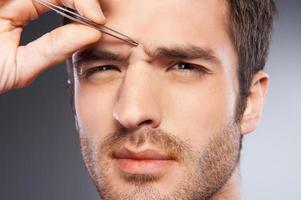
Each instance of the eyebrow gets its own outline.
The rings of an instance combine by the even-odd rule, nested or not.
[[[97,49],[88,49],[77,54],[75,60],[73,61],[75,64],[79,63],[84,60],[99,60],[116,61],[124,61],[128,59],[128,56],[124,56],[124,55],[112,52],[107,50]]]
[[[144,50],[149,57],[154,58],[171,58],[191,60],[194,59],[201,59],[207,61],[213,62],[217,64],[221,64],[220,59],[216,56],[212,50],[192,45],[187,45],[185,46],[164,47],[148,48],[144,48]],[[110,50],[100,49],[89,49],[79,53],[76,57],[74,63],[78,63],[84,60],[95,60],[112,61],[123,62],[128,60],[129,56],[114,52]]]
[[[189,45],[185,46],[165,47],[160,47],[153,50],[149,49],[145,49],[146,53],[151,57],[162,58],[166,57],[169,58],[174,58],[191,60],[194,59],[200,59],[212,62],[219,64],[221,63],[220,58],[219,60],[217,56],[215,56],[213,51],[209,49],[203,48],[196,46],[192,45]]]

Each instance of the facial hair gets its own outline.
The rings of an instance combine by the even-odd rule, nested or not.
[[[239,161],[241,144],[241,140],[240,131],[237,124],[233,122],[225,126],[221,131],[214,133],[204,147],[197,150],[191,148],[188,142],[177,137],[160,129],[146,129],[132,134],[126,130],[121,130],[108,136],[100,141],[92,141],[80,133],[80,140],[81,150],[86,167],[97,189],[102,200],[197,200],[208,200],[224,186],[231,177]],[[127,184],[134,188],[126,192],[118,190],[111,177],[112,167],[109,159],[114,152],[122,147],[127,142],[129,142],[137,147],[147,142],[164,152],[170,157],[176,159],[181,165],[185,175],[177,183],[176,187],[171,191],[163,193],[151,185],[153,183],[160,182],[160,176],[139,174],[125,175],[121,177]]]

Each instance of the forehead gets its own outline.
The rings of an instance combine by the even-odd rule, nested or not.
[[[162,0],[158,1],[140,0],[106,0],[101,2],[102,7],[107,18],[107,25],[140,41],[147,42],[158,43],[163,41],[166,43],[173,42],[177,39],[184,42],[191,42],[195,44],[195,40],[199,39],[200,42],[210,38],[215,38],[216,40],[228,38],[227,8],[225,0]]]
[[[110,27],[134,39],[148,49],[154,49],[159,46],[178,46],[193,45],[202,48],[212,50],[217,57],[222,57],[228,54],[228,59],[236,60],[236,56],[228,29],[228,10],[226,0],[162,0],[158,1],[140,0],[104,0],[100,3],[107,20],[106,26]],[[107,35],[103,35],[101,41],[97,46],[117,49],[122,52],[131,52],[129,45],[123,43]]]

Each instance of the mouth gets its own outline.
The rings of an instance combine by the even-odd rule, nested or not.
[[[176,158],[172,157],[168,155],[152,149],[149,149],[137,151],[133,151],[126,148],[123,148],[113,153],[113,159],[116,161],[118,169],[122,172],[130,174],[143,174],[152,175],[161,173],[166,170],[172,165],[176,163]]]

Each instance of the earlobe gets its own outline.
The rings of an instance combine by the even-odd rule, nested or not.
[[[258,125],[260,121],[264,103],[268,89],[269,83],[269,77],[267,73],[263,71],[259,71],[253,76],[247,99],[247,104],[241,122],[241,134],[245,135],[255,130]]]

